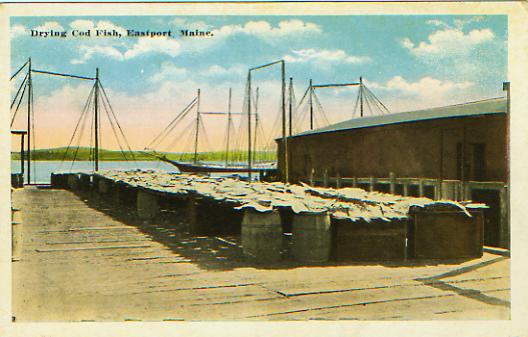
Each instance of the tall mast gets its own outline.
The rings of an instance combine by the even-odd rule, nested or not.
[[[95,171],[99,171],[99,109],[98,105],[99,87],[99,70],[100,69],[96,68],[95,90],[94,91],[94,127],[95,137],[94,135],[95,141],[94,157],[95,167]]]
[[[27,133],[28,137],[27,146],[27,180],[28,184],[30,183],[31,173],[31,116],[31,107],[32,85],[32,69],[31,58],[29,58],[28,63],[28,90],[27,113]]]
[[[259,122],[258,110],[259,96],[259,87],[256,88],[255,108],[254,110],[256,111],[254,112],[255,118],[255,125],[254,130],[255,128],[254,137],[254,141],[253,145],[254,151],[253,150],[254,155],[254,159],[256,162],[257,146],[258,124]]]
[[[360,78],[359,90],[360,100],[360,116],[363,117],[363,83],[361,75]]]
[[[282,137],[284,152],[284,182],[288,183],[288,150],[286,132],[286,96],[285,98],[286,93],[285,70],[285,61],[281,59],[282,91]]]
[[[292,110],[293,92],[293,79],[294,78],[290,77],[289,88],[289,136],[293,135],[292,134]]]
[[[195,165],[197,162],[198,139],[199,134],[200,114],[200,89],[198,89],[197,94],[197,108],[196,127],[195,139],[194,154],[194,159],[193,161]]]
[[[230,134],[230,130],[232,121],[231,108],[232,92],[232,88],[229,88],[228,105],[228,113],[227,132],[226,152],[225,163],[226,168],[228,166],[229,154]]]
[[[248,126],[248,181],[251,181],[252,174],[251,173],[251,167],[252,169],[251,160],[251,149],[252,151],[251,144],[251,69],[248,73]]]
[[[310,130],[313,130],[314,119],[313,112],[313,92],[312,79],[310,79],[309,86],[309,99],[310,117]]]

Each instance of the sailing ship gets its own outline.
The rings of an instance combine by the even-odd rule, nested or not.
[[[230,151],[231,133],[233,126],[232,115],[240,115],[243,113],[235,113],[231,111],[231,104],[232,90],[229,89],[228,112],[209,112],[200,110],[200,89],[198,89],[197,95],[177,117],[170,123],[163,132],[158,135],[145,150],[151,155],[155,157],[159,160],[170,164],[178,168],[180,172],[203,173],[246,173],[250,174],[252,172],[267,176],[276,174],[277,169],[277,165],[276,161],[261,162],[257,163],[253,162],[249,165],[246,163],[230,163],[228,156]],[[227,115],[227,128],[226,135],[227,135],[224,164],[214,163],[204,163],[198,161],[198,146],[199,134],[203,115]],[[152,149],[151,145],[154,143],[159,143],[161,139],[173,129],[179,121],[180,121],[196,106],[196,111],[194,143],[194,154],[192,162],[186,162],[182,160],[169,159],[166,154],[159,153]],[[256,112],[252,115],[258,124],[258,116]],[[258,100],[258,89],[257,91],[257,102]],[[256,134],[254,136],[256,141]]]

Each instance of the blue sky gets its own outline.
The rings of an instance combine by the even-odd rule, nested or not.
[[[101,79],[128,134],[140,134],[144,137],[130,137],[133,148],[141,148],[193,98],[197,88],[202,88],[204,109],[225,110],[228,88],[232,86],[234,111],[242,109],[243,90],[248,68],[279,59],[285,59],[287,76],[294,78],[296,96],[301,96],[311,78],[317,83],[335,83],[355,81],[362,75],[371,90],[393,111],[403,111],[501,96],[502,82],[507,80],[507,16],[404,16],[386,15],[379,16],[234,16],[16,17],[11,19],[11,60],[13,72],[31,56],[34,68],[92,76],[96,67],[100,67]],[[36,110],[40,112],[35,123],[41,125],[40,147],[57,146],[67,141],[89,91],[89,83],[34,75]],[[255,86],[261,87],[261,108],[264,124],[273,125],[279,101],[279,69],[275,67],[255,74]],[[356,92],[351,88],[344,90],[327,90],[320,92],[320,99],[331,123],[351,118]],[[115,30],[124,34],[127,29],[159,31],[172,30],[173,38],[93,37],[96,29]],[[68,38],[38,38],[30,36],[30,29],[41,31],[67,31]],[[211,126],[210,143],[220,143],[223,136],[218,125],[224,121],[204,121]],[[183,37],[179,35],[181,29],[212,31],[213,37]],[[78,38],[70,36],[73,29],[92,30],[92,38]],[[63,121],[64,127],[49,122],[57,118]],[[116,147],[109,137],[107,147]]]

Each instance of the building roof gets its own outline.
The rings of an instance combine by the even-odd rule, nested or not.
[[[434,108],[406,112],[394,113],[384,115],[364,117],[360,117],[337,123],[313,130],[306,131],[292,136],[297,137],[316,134],[362,128],[419,121],[450,118],[495,114],[502,114],[506,113],[507,107],[507,102],[505,97],[484,100]]]

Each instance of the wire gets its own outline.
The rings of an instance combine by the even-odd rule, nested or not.
[[[52,72],[48,71],[34,69],[30,70],[35,73],[45,74],[55,76],[63,77],[67,77],[79,79],[88,80],[96,80],[96,78],[90,77],[81,76],[69,74]]]
[[[28,88],[28,84],[26,81],[26,83],[23,90],[16,108],[14,112],[11,120],[10,127],[12,127],[14,123],[16,116],[18,110],[23,99],[23,97],[25,93],[27,86]]]
[[[181,120],[188,112],[191,109],[196,105],[197,101],[197,97],[195,97],[174,119],[165,127],[165,129],[156,136],[147,147],[148,148],[152,148],[153,143],[154,144],[159,144],[160,141],[156,143],[155,143],[165,132],[165,136],[162,139],[172,131],[174,127],[177,123],[177,121]]]
[[[115,123],[116,123],[125,143],[132,157],[133,161],[137,163],[136,160],[135,156],[131,148],[125,135],[112,107],[105,90],[101,83],[99,81],[99,84],[102,90],[104,98],[105,98],[107,102],[110,109],[110,111],[114,119]]]
[[[22,66],[11,76],[10,81],[19,74],[22,69],[29,63],[29,60],[25,62],[23,66]],[[29,75],[29,72],[28,73]]]
[[[25,83],[28,77],[29,77],[29,73],[27,73],[18,89],[16,94],[10,106],[10,108],[11,110],[16,101],[21,89],[22,89],[23,85],[25,88]]]
[[[79,126],[84,115],[90,107],[91,106],[92,98],[95,89],[95,85],[94,85],[91,90],[85,103],[85,105],[82,110],[81,115],[76,125],[73,133],[65,152],[64,153],[61,163],[59,167],[59,170],[61,170],[63,164],[66,158],[68,152],[72,143]]]

